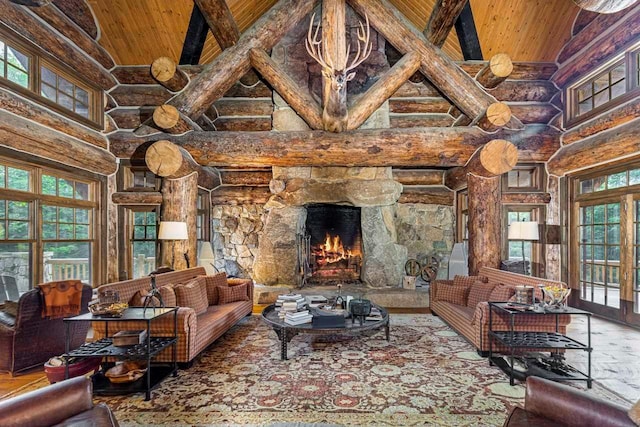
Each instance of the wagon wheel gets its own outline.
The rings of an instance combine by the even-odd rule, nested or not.
[[[435,268],[431,266],[425,266],[421,269],[420,274],[421,278],[425,281],[429,283],[435,279],[437,274],[437,268]]]
[[[417,260],[413,259],[409,259],[405,264],[405,273],[410,276],[414,276],[415,277],[419,275],[422,268],[420,264]]]

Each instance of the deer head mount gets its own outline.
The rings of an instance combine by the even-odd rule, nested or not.
[[[365,13],[366,26],[360,21],[357,33],[357,52],[349,65],[350,44],[346,49],[346,54],[342,63],[338,63],[329,56],[326,39],[318,39],[319,24],[313,33],[314,12],[311,20],[305,45],[307,51],[312,58],[321,65],[323,76],[330,85],[330,90],[326,91],[328,98],[323,100],[323,122],[324,130],[334,132],[340,132],[346,129],[348,116],[346,83],[355,77],[355,72],[349,72],[368,58],[372,50],[373,44],[369,42],[370,36],[370,27],[368,17]],[[344,31],[342,31],[340,36],[344,38]]]

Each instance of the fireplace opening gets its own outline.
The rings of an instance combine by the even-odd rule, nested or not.
[[[310,282],[351,281],[359,282],[362,265],[361,209],[356,207],[322,204],[307,205],[306,231],[310,240],[308,259],[311,276]]]

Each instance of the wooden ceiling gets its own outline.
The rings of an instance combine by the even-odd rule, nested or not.
[[[574,19],[580,9],[570,0],[470,0],[484,59],[490,58],[493,54],[503,52],[509,54],[514,61],[529,61],[554,62],[559,51],[569,38]],[[100,42],[119,65],[148,65],[158,56],[167,56],[179,60],[193,5],[193,0],[88,0],[101,27]],[[278,0],[226,0],[241,31],[246,30],[267,10]],[[436,0],[390,0],[418,29],[424,28]],[[209,32],[200,62],[208,63],[219,54],[220,48]],[[442,49],[453,59],[462,60],[461,49],[453,30]]]

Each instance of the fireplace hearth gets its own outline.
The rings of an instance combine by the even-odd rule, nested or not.
[[[322,204],[307,205],[307,216],[305,227],[309,242],[308,256],[309,274],[308,284],[326,284],[336,281],[359,282],[362,268],[362,250],[361,217],[360,208],[356,207]]]

